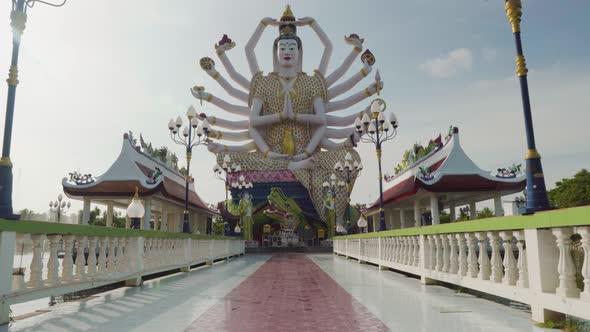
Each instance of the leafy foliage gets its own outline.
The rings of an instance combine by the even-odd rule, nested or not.
[[[562,208],[590,205],[590,173],[587,169],[582,169],[573,176],[573,178],[565,178],[560,181],[556,182],[556,187],[548,192],[549,198],[552,204]]]
[[[479,219],[483,219],[488,218],[495,217],[494,211],[491,209],[487,207],[486,207],[482,210],[477,212],[477,218]]]
[[[415,143],[412,148],[405,151],[403,155],[402,159],[398,165],[394,169],[394,174],[396,175],[400,173],[422,158],[435,149],[440,145],[432,139],[426,146],[423,146],[419,143]]]

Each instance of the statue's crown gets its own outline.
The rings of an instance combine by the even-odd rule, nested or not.
[[[291,22],[294,22],[296,19],[292,11],[291,10],[290,5],[287,5],[285,10],[282,15],[280,19],[280,22],[285,22],[285,24],[281,24],[279,27],[279,31],[280,35],[291,34],[296,34],[296,27],[293,23],[292,25]]]
[[[290,5],[286,5],[285,11],[283,13],[280,19],[281,22],[291,21],[295,21],[295,17],[292,11],[291,10]]]

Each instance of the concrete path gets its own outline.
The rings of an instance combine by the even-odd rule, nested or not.
[[[65,303],[45,308],[51,311],[15,322],[8,331],[155,331],[162,332],[185,331],[436,331],[546,331],[534,326],[530,320],[530,314],[517,304],[509,307],[438,286],[422,286],[418,280],[388,271],[378,271],[376,267],[365,265],[328,254],[307,255],[303,254],[275,254],[272,258],[268,255],[250,255],[193,271],[148,281],[141,287],[116,289],[84,301]],[[8,330],[5,324],[0,331]]]

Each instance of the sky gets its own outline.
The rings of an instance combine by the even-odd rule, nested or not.
[[[70,0],[62,8],[55,8],[38,4],[30,10],[22,41],[11,156],[14,166],[14,210],[28,208],[40,212],[62,191],[61,179],[74,170],[100,176],[119,155],[124,133],[130,130],[158,146],[167,145],[181,157],[183,149],[170,141],[167,126],[169,119],[184,114],[191,103],[200,112],[222,116],[224,112],[207,103],[201,107],[188,90],[195,85],[204,85],[209,92],[234,102],[197,64],[201,57],[208,56],[217,61],[219,71],[225,75],[212,47],[226,32],[238,45],[227,54],[240,73],[249,76],[243,47],[262,17],[280,17],[287,2],[264,0],[240,1]],[[384,171],[392,171],[406,149],[416,142],[426,143],[440,133],[444,136],[450,125],[459,126],[462,145],[467,153],[481,168],[491,170],[524,161],[526,146],[519,86],[515,72],[513,35],[504,13],[504,0],[335,1],[294,0],[289,2],[296,17],[313,16],[332,40],[334,50],[329,71],[334,69],[351,50],[342,37],[355,32],[365,39],[364,47],[375,53],[378,68],[385,83],[382,96],[400,120],[398,138],[384,144]],[[590,1],[523,0],[522,37],[529,74],[529,85],[537,145],[541,155],[548,187],[590,165],[589,135],[590,83]],[[199,194],[208,202],[216,202],[224,198],[224,186],[211,175],[215,157],[202,146],[194,152],[191,166]],[[359,148],[365,169],[353,192],[353,202],[370,202],[379,197],[374,145],[362,144]],[[11,55],[10,0],[0,3],[0,67],[7,76]],[[304,71],[311,72],[319,65],[322,44],[308,27],[297,30],[304,43]],[[261,70],[272,71],[271,50],[277,31],[269,27],[265,32],[256,50]],[[361,62],[356,60],[346,77],[360,70]],[[6,104],[7,87],[0,88],[0,103]],[[351,93],[364,89],[373,79],[365,79]],[[366,106],[365,102],[340,114],[357,112]],[[75,201],[71,211],[77,211],[82,203]]]

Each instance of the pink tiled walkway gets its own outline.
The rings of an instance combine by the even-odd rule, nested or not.
[[[347,331],[389,331],[386,326],[333,280],[314,263],[303,254],[280,254],[274,256],[236,288],[231,291],[226,297],[203,314],[188,327],[186,331]]]

